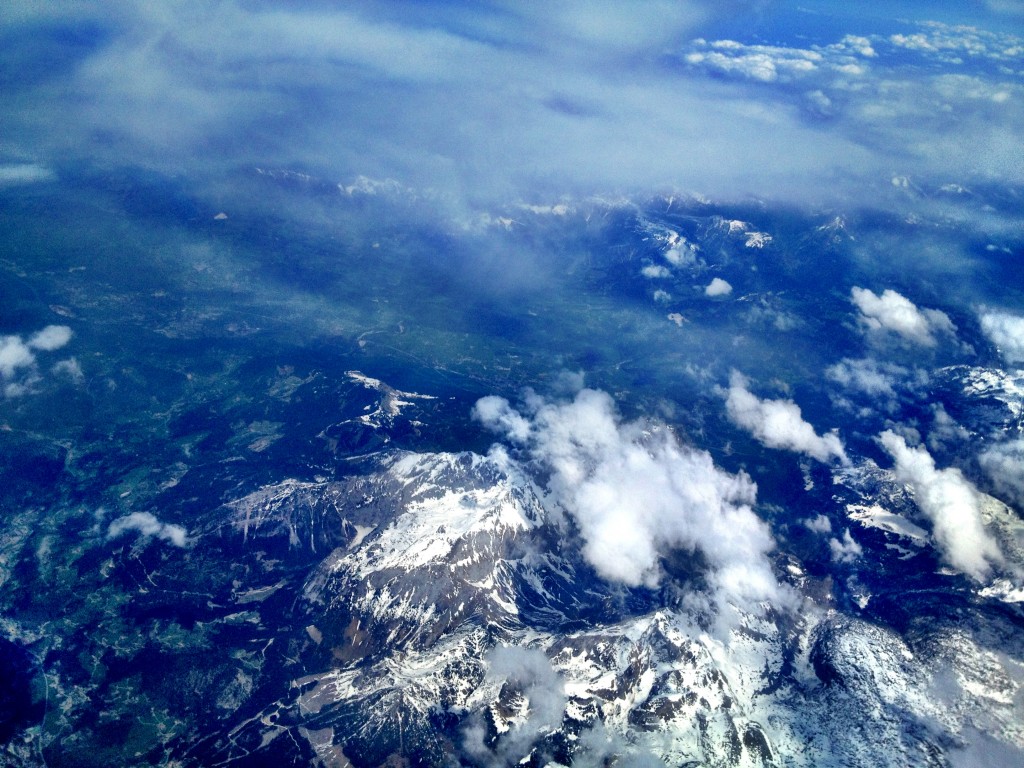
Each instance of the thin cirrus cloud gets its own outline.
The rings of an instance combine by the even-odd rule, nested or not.
[[[884,63],[897,42],[844,33],[816,47],[754,45],[732,40],[702,41],[702,31],[742,17],[753,3],[665,2],[562,4],[556,8],[497,2],[472,5],[357,3],[341,8],[280,2],[132,4],[115,0],[90,4],[66,1],[8,9],[8,45],[30,49],[40,35],[60,24],[97,30],[86,49],[53,80],[26,77],[4,120],[8,142],[45,164],[50,159],[98,157],[196,174],[218,174],[238,163],[305,167],[336,179],[392,177],[419,188],[436,188],[471,202],[512,196],[672,187],[730,197],[759,194],[819,201],[825,189],[839,197],[859,194],[898,167],[901,173],[942,173],[956,177],[980,165],[1003,177],[1024,177],[1013,140],[1020,115],[1019,85],[943,60],[948,75],[970,78],[970,89]],[[1006,40],[977,36],[987,47],[1013,62]],[[807,105],[832,118],[826,122],[807,120]],[[955,33],[928,27],[925,41]],[[929,151],[937,140],[946,151]]]

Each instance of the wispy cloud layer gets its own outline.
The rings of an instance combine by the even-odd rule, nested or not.
[[[532,5],[503,3],[298,5],[288,2],[135,4],[115,0],[87,4],[66,0],[7,9],[7,46],[31,53],[60,26],[95,31],[77,55],[50,73],[29,71],[6,106],[6,140],[41,163],[10,166],[13,177],[45,175],[48,161],[95,157],[198,173],[241,163],[298,166],[343,180],[364,174],[477,200],[557,188],[564,192],[672,187],[730,196],[757,194],[820,200],[823,194],[845,195],[893,172],[959,176],[980,169],[1003,178],[1024,179],[1014,137],[1021,120],[1023,54],[1016,38],[966,28],[930,26],[884,37],[842,31],[834,41],[803,47],[702,38],[702,29],[743,18],[752,3],[662,2]],[[902,68],[896,54],[935,58],[942,66],[937,74]]]

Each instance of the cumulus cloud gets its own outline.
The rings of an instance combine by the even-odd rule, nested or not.
[[[895,385],[899,378],[905,376],[908,371],[904,367],[871,359],[853,359],[846,358],[825,370],[826,377],[848,389],[877,397],[896,398]]]
[[[789,450],[805,454],[822,462],[828,462],[835,458],[844,463],[848,462],[842,442],[835,433],[818,435],[811,424],[803,419],[801,409],[792,400],[762,400],[747,389],[747,381],[740,373],[733,372],[726,398],[727,413],[733,423],[749,432],[760,442],[768,447]]]
[[[135,512],[112,521],[108,527],[107,538],[114,539],[133,531],[137,532],[146,537],[155,537],[166,540],[178,547],[184,547],[187,543],[187,530],[180,525],[162,523],[156,516],[148,512]]]
[[[823,514],[819,514],[814,518],[809,518],[803,521],[804,526],[814,532],[822,534],[827,534],[832,532],[832,526],[829,518]]]
[[[970,432],[952,418],[941,403],[936,403],[932,406],[933,418],[931,426],[927,433],[927,445],[932,451],[940,450],[948,444],[962,443],[970,438]]]
[[[977,459],[987,475],[996,494],[1017,507],[1019,511],[1024,511],[1024,439],[1018,439],[996,444],[982,453]]]
[[[981,327],[986,336],[998,349],[1007,362],[1014,363],[1024,363],[1024,316],[1015,315],[1004,312],[993,311],[983,313],[980,318]]]
[[[35,334],[28,340],[28,346],[34,349],[45,351],[53,351],[64,347],[70,340],[72,336],[72,331],[68,326],[58,325],[50,325]]]
[[[80,381],[84,376],[81,366],[77,359],[73,357],[58,362],[53,366],[52,371],[57,374],[65,375],[76,381]]]
[[[692,72],[747,85],[748,90],[802,111],[820,123],[874,147],[881,155],[896,151],[905,157],[918,147],[915,164],[920,170],[943,168],[948,175],[975,175],[980,169],[995,176],[1019,178],[1024,167],[1009,149],[1023,114],[1019,100],[1024,90],[1011,76],[1024,65],[1024,46],[1020,37],[962,25],[932,23],[919,24],[919,31],[884,36],[848,34],[835,43],[804,47],[742,43],[732,40],[695,40],[680,53],[679,61]]]
[[[68,326],[49,325],[30,337],[27,342],[20,335],[9,335],[0,337],[0,383],[6,397],[14,397],[28,394],[41,379],[38,371],[35,351],[49,352],[59,349],[66,345],[72,336],[72,330]]]
[[[851,291],[851,299],[860,311],[860,321],[865,328],[873,332],[891,332],[908,341],[923,346],[932,347],[937,344],[936,334],[955,336],[956,327],[945,313],[932,309],[920,309],[908,299],[895,291],[887,289],[879,296],[870,290],[854,286]]]
[[[641,274],[645,277],[655,279],[670,277],[671,273],[667,268],[661,265],[647,265],[641,270]]]
[[[729,295],[732,291],[732,286],[726,281],[720,278],[716,277],[706,286],[704,292],[706,296],[715,297]]]
[[[718,73],[769,83],[779,80],[789,81],[815,72],[826,61],[821,53],[815,50],[763,45],[749,45],[730,40],[718,40],[709,43],[698,39],[694,44],[694,50],[684,56],[684,60],[692,66],[705,68]]]
[[[11,379],[19,369],[29,367],[35,363],[35,357],[30,349],[19,336],[9,335],[0,338],[0,376]]]
[[[545,476],[549,499],[573,518],[583,539],[583,555],[603,578],[633,586],[656,586],[662,575],[660,558],[673,548],[701,552],[711,569],[708,578],[718,602],[749,606],[766,599],[782,599],[784,593],[774,578],[767,555],[775,545],[767,526],[752,512],[757,487],[745,473],[732,475],[715,466],[709,454],[681,444],[665,425],[622,421],[608,393],[583,388],[571,401],[550,401],[528,392],[521,415],[500,397],[484,398],[474,409],[474,417],[521,448],[540,476]]]
[[[603,721],[598,719],[592,727],[580,733],[577,744],[578,749],[573,755],[572,765],[576,768],[605,768],[610,765],[619,768],[664,768],[665,763],[646,748],[641,747],[606,727]]]
[[[888,429],[879,435],[878,440],[894,461],[893,471],[897,480],[907,485],[913,492],[917,506],[932,522],[933,536],[944,559],[951,565],[977,581],[985,579],[991,571],[992,566],[1002,562],[1002,554],[996,542],[984,529],[979,493],[957,468],[936,469],[934,460],[924,447],[909,447],[905,438]]]

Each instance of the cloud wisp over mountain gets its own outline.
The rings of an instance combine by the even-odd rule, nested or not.
[[[997,543],[985,530],[982,517],[980,497],[977,491],[957,468],[938,469],[933,458],[924,447],[910,447],[903,437],[888,430],[879,435],[879,441],[895,462],[893,469],[898,481],[906,484],[913,490],[918,507],[932,521],[934,538],[944,559],[953,566],[977,581],[982,581],[991,573],[992,567],[1003,562],[1003,556]]]

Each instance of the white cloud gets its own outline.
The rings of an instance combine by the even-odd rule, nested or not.
[[[27,342],[19,335],[0,336],[0,377],[4,396],[9,398],[22,396],[31,393],[34,387],[42,381],[38,368],[35,350],[45,352],[54,351],[66,345],[72,336],[72,330],[66,326],[50,325],[31,336]],[[75,370],[68,368],[72,363],[65,360],[65,367],[59,363],[56,369],[71,374],[74,379],[76,369],[79,376],[82,372],[73,359]]]
[[[851,535],[848,528],[846,529],[841,540],[836,538],[830,538],[829,543],[831,555],[833,562],[848,563],[855,562],[863,553],[862,547]]]
[[[997,347],[1004,358],[1011,363],[1024,363],[1024,316],[1015,315],[1004,312],[993,311],[982,313],[980,320],[982,330],[992,343]]]
[[[399,14],[388,4],[206,3],[54,3],[16,3],[4,42],[14,53],[37,46],[40,28],[96,28],[92,43],[60,79],[25,77],[5,113],[5,142],[37,161],[9,174],[34,178],[49,164],[84,159],[221,177],[240,164],[303,169],[335,182],[362,176],[397,179],[402,189],[429,190],[458,214],[553,193],[572,197],[620,190],[681,189],[716,197],[758,196],[809,202],[864,200],[888,171],[956,179],[978,172],[1019,182],[1024,176],[1018,149],[1024,90],[1016,76],[970,71],[982,86],[963,90],[941,76],[960,73],[952,61],[935,68],[905,66],[921,56],[880,37],[850,34],[829,45],[806,47],[747,45],[734,41],[693,41],[702,21],[717,22],[735,15],[734,5],[701,1],[580,4],[437,4]],[[1021,71],[1011,38],[974,33],[989,60],[999,53],[1009,69]],[[962,30],[933,27],[922,32],[928,38],[967,36]],[[666,66],[668,54],[684,66]]]
[[[512,407],[506,399],[498,396],[487,396],[477,401],[472,410],[472,416],[493,430],[504,434],[510,439],[518,443],[526,442],[531,436],[531,423]]]
[[[951,417],[941,402],[932,405],[933,419],[931,427],[927,433],[927,446],[933,450],[940,450],[947,444],[955,444],[964,442],[970,438],[970,432]]]
[[[553,402],[528,393],[524,407],[525,416],[517,414],[506,401],[491,397],[474,409],[474,417],[522,448],[546,481],[549,498],[573,518],[584,541],[583,554],[603,578],[635,586],[656,586],[661,576],[660,558],[673,549],[700,550],[710,567],[709,580],[717,602],[749,606],[766,599],[782,599],[784,593],[774,578],[767,555],[775,545],[767,526],[751,511],[757,488],[746,474],[731,475],[716,467],[708,453],[680,444],[668,427],[650,423],[621,421],[609,394],[583,388],[571,401]]]
[[[76,381],[81,380],[84,376],[81,366],[77,359],[73,357],[57,362],[51,370],[55,373],[65,375]]]
[[[993,565],[1002,562],[1002,554],[996,542],[984,529],[978,492],[957,468],[936,469],[934,460],[925,448],[908,446],[905,439],[888,429],[879,436],[879,441],[895,462],[893,469],[896,479],[910,487],[913,492],[917,506],[932,521],[934,538],[941,553],[947,562],[979,582],[987,577]]]
[[[880,362],[873,359],[853,359],[845,358],[838,363],[826,369],[825,373],[827,378],[838,383],[847,389],[878,397],[896,398],[895,384],[908,373],[907,369],[891,363]]]
[[[164,539],[178,547],[184,547],[187,543],[187,530],[179,525],[162,523],[156,516],[148,512],[135,512],[112,521],[108,527],[107,538],[113,539],[135,530],[144,536]]]
[[[911,369],[897,364],[870,358],[853,359],[845,358],[824,370],[826,378],[837,383],[848,392],[863,395],[870,399],[873,407],[880,407],[885,410],[892,411],[898,407],[900,396],[918,391],[928,383],[928,372],[923,369]]]
[[[716,277],[706,286],[704,292],[706,296],[715,297],[729,295],[732,291],[732,286],[726,281],[720,278]]]
[[[814,518],[809,518],[803,521],[804,526],[815,533],[826,534],[831,533],[832,529],[831,523],[829,518],[822,514],[820,514]]]
[[[730,40],[719,40],[708,44],[698,40],[695,44],[697,49],[684,56],[684,60],[692,66],[699,66],[721,74],[732,75],[767,83],[779,80],[787,81],[814,73],[825,59],[820,52],[812,50],[760,45],[746,45]]]
[[[956,328],[945,313],[932,309],[920,309],[904,296],[890,289],[886,289],[880,296],[868,289],[853,287],[851,291],[851,299],[860,311],[860,322],[871,332],[892,332],[910,342],[924,346],[931,347],[937,344],[936,333],[955,336]]]
[[[540,185],[569,194],[593,194],[619,188],[699,187],[704,194],[736,196],[759,188],[779,197],[819,200],[828,179],[859,183],[878,169],[856,137],[820,131],[768,99],[736,91],[735,85],[664,65],[663,55],[691,36],[697,23],[725,12],[719,3],[646,0],[622,9],[615,3],[546,5],[485,3],[468,10],[459,4],[440,4],[399,14],[386,4],[363,3],[330,9],[322,4],[228,2],[202,5],[169,0],[158,4],[84,4],[63,23],[89,24],[104,32],[62,80],[38,88],[29,80],[11,107],[9,140],[44,160],[75,156],[98,131],[109,139],[91,150],[121,162],[177,170],[185,162],[211,173],[240,162],[308,168],[336,182],[362,174],[473,201],[509,201],[535,196]],[[779,83],[818,66],[819,51],[777,48],[741,53],[711,44],[705,53],[741,61],[736,66]],[[21,9],[8,45],[31,45],[37,28],[63,17],[37,3],[38,10]]]
[[[670,271],[665,267],[661,265],[648,265],[641,270],[641,274],[645,277],[655,279],[666,278],[670,276]]]
[[[850,530],[848,527],[843,533],[843,539],[828,539],[828,549],[831,553],[834,562],[842,562],[849,563],[854,562],[864,553],[864,549],[858,544],[850,534]]]
[[[473,761],[483,765],[493,766],[522,764],[539,738],[557,729],[561,724],[568,699],[563,681],[542,650],[528,647],[498,645],[486,655],[487,681],[492,690],[510,690],[518,694],[515,704],[520,707],[498,731],[498,738],[489,744],[487,729],[480,721],[474,722],[463,732],[463,748]]]
[[[68,326],[56,325],[49,325],[32,336],[28,342],[28,346],[34,349],[45,351],[53,351],[64,347],[70,340],[72,336],[72,331]]]
[[[19,369],[31,366],[35,363],[35,357],[30,349],[18,335],[0,336],[0,376],[11,379]]]
[[[747,389],[746,379],[736,371],[732,373],[726,399],[726,406],[729,418],[736,425],[748,431],[761,443],[771,448],[790,450],[805,454],[822,462],[838,459],[844,463],[848,462],[841,440],[832,432],[819,437],[812,425],[803,419],[801,409],[792,400],[763,400],[758,398]]]
[[[1016,505],[1019,511],[1024,511],[1024,439],[1018,439],[996,444],[981,454],[978,459],[981,466],[988,476],[996,494],[1010,503]]]
[[[51,180],[55,176],[49,168],[34,164],[15,164],[13,165],[0,165],[0,186],[5,186],[19,184],[25,184]]]

